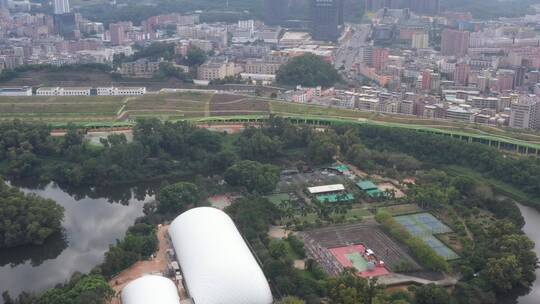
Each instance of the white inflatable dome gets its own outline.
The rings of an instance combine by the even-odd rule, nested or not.
[[[180,300],[176,285],[170,280],[164,277],[153,275],[147,275],[133,281],[124,287],[121,294],[122,304],[179,304]]]
[[[201,207],[192,209],[178,216],[169,227],[169,234],[184,276],[189,293],[196,304],[271,304],[273,300],[268,283],[262,271],[231,218],[227,214],[220,210],[208,207]]]

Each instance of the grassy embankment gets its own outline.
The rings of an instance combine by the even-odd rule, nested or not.
[[[82,124],[95,122],[103,123],[112,122],[122,122],[140,117],[155,117],[165,120],[194,119],[212,116],[212,94],[202,93],[183,92],[170,94],[148,94],[143,96],[129,97],[6,97],[0,98],[0,120],[10,120],[15,118],[56,124],[70,122]],[[540,144],[540,134],[519,133],[489,126],[468,124],[446,121],[434,121],[399,115],[394,115],[319,106],[286,103],[273,100],[248,98],[256,103],[264,103],[269,106],[260,113],[296,116],[310,118],[327,118],[349,122],[366,122],[387,126],[407,128],[423,128],[431,130],[443,130],[457,132],[466,135],[492,136],[498,139],[517,140],[532,144]],[[229,105],[221,104],[219,108],[231,109],[217,115],[235,116],[235,110],[239,113],[250,112],[254,106],[254,102],[238,103]]]
[[[28,97],[0,97],[0,120],[22,119],[26,121],[37,121],[49,123],[59,123],[72,122],[82,124],[90,122],[112,122],[125,120],[125,118],[152,117],[157,117],[165,120],[189,117],[202,117],[207,116],[209,102],[211,98],[210,94],[190,93],[177,93],[173,94],[152,94],[131,97],[113,96],[41,97],[36,96]]]

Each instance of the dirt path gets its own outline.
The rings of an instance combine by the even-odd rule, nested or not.
[[[129,268],[125,270],[109,281],[111,288],[115,291],[116,295],[112,300],[110,304],[120,304],[119,298],[121,290],[130,282],[146,274],[161,272],[162,274],[166,269],[168,262],[166,250],[170,248],[170,245],[167,237],[168,225],[166,226],[162,226],[158,229],[157,234],[159,244],[159,248],[154,259],[145,261],[140,261],[136,263]]]

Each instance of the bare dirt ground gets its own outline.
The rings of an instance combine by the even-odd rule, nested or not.
[[[270,108],[268,102],[259,100],[252,98],[243,96],[227,94],[215,94],[210,103],[210,116],[236,115],[259,114],[270,114]]]
[[[390,183],[385,183],[387,182],[378,184],[378,188],[382,191],[389,190],[394,190],[395,196],[396,198],[400,198],[405,197],[405,194],[398,188],[392,184]]]
[[[271,226],[269,230],[268,235],[273,238],[280,239],[286,238],[290,233],[291,232],[286,230],[281,226]]]
[[[365,178],[369,176],[367,173],[359,169],[355,166],[351,164],[347,163],[342,163],[347,166],[348,166],[351,171],[357,176],[361,178]]]
[[[207,129],[211,131],[220,132],[225,132],[229,134],[236,134],[241,132],[245,129],[245,125],[235,124],[225,124],[221,125],[215,124],[203,124],[197,126]]]
[[[146,274],[155,273],[163,273],[166,269],[168,262],[166,250],[170,248],[170,245],[167,237],[168,225],[166,226],[162,226],[157,230],[157,235],[159,242],[159,248],[154,259],[146,261],[140,261],[136,263],[129,268],[123,271],[111,280],[109,284],[116,294],[116,296],[112,299],[111,304],[120,304],[120,291],[130,282]]]

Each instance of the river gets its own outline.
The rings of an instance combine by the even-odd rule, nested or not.
[[[83,192],[72,190],[68,193],[52,183],[40,188],[35,188],[18,185],[25,193],[34,193],[43,197],[53,199],[65,208],[65,217],[63,222],[64,232],[49,238],[44,246],[24,247],[0,251],[0,292],[8,290],[13,297],[23,291],[39,292],[69,279],[74,272],[87,273],[94,267],[102,262],[104,254],[112,243],[123,237],[128,228],[134,223],[135,219],[143,214],[143,204],[152,199],[151,193],[144,189],[125,188],[103,189],[87,189]]]
[[[535,249],[536,255],[540,257],[540,212],[530,207],[525,206],[517,204],[525,220],[525,225],[523,228],[524,231],[531,240],[535,242]],[[540,303],[540,269],[536,269],[536,279],[531,289],[530,293],[517,299],[519,304],[536,304]]]

